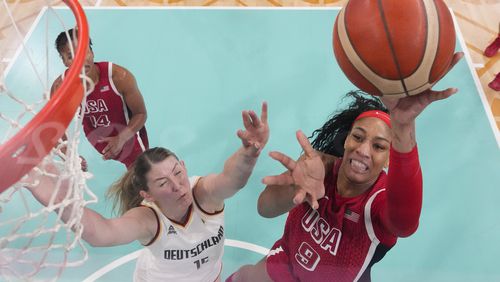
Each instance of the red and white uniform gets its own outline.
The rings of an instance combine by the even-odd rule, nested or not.
[[[123,96],[117,89],[113,82],[112,75],[113,64],[110,62],[96,62],[95,64],[99,69],[100,75],[99,80],[95,86],[93,92],[87,96],[83,120],[83,127],[86,137],[95,149],[101,154],[107,143],[105,142],[98,142],[104,137],[109,137],[116,136],[121,130],[127,126],[132,115],[132,113],[127,106]],[[134,137],[128,140],[124,145],[121,152],[114,159],[120,161],[128,167],[134,162],[137,157],[149,147],[147,134],[145,126],[136,133]]]
[[[338,194],[336,185],[341,159],[336,161],[332,171],[328,172],[325,178],[325,197],[320,200],[318,209],[314,210],[306,203],[298,206],[291,210],[288,216],[283,237],[274,244],[266,260],[266,266],[269,276],[275,281],[370,281],[370,270],[374,263],[383,258],[387,251],[395,245],[397,237],[387,230],[381,222],[388,222],[386,209],[391,195],[391,200],[396,202],[407,201],[406,196],[416,198],[407,202],[411,206],[420,211],[421,203],[421,190],[422,182],[416,147],[411,153],[401,154],[391,150],[391,170],[394,166],[394,172],[407,169],[407,174],[402,177],[395,174],[391,180],[383,170],[371,189],[356,197],[344,198]],[[397,191],[394,187],[405,192]],[[396,220],[406,220],[402,218]]]

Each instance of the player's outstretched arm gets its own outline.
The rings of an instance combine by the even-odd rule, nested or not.
[[[232,196],[245,186],[253,170],[259,156],[269,138],[269,133],[267,103],[263,101],[260,119],[254,111],[242,111],[242,117],[245,130],[238,130],[237,135],[242,140],[242,146],[233,154],[226,161],[222,172],[218,174],[211,174],[205,177],[201,178],[195,190],[196,198],[201,206],[208,211],[216,211],[222,209],[224,200]]]
[[[398,99],[394,99],[382,97],[381,99],[390,111],[392,130],[392,138],[387,187],[387,204],[381,212],[382,217],[382,221],[386,229],[396,236],[403,237],[409,236],[415,232],[418,226],[422,205],[422,195],[423,185],[422,174],[416,144],[415,120],[428,106],[434,102],[448,98],[459,91],[455,88],[449,88],[442,91],[429,90],[421,94]],[[460,52],[455,54],[449,67],[448,71],[452,69],[458,62],[463,57],[463,53]]]
[[[157,227],[156,218],[153,212],[149,208],[143,207],[138,207],[130,210],[120,217],[111,219],[107,219],[98,213],[88,208],[84,208],[81,223],[84,227],[82,237],[85,241],[94,246],[109,246],[125,244],[137,240],[143,242],[147,242],[154,236]],[[22,181],[27,189],[31,192],[35,199],[45,206],[50,205],[53,194],[58,192],[51,204],[56,204],[62,202],[66,197],[68,190],[68,181],[60,179],[58,169],[52,165],[45,165],[43,169],[46,173],[42,175],[34,169]],[[73,212],[73,205],[69,204],[63,208],[61,219],[63,222],[67,223]],[[55,209],[55,213],[59,213],[59,209]]]

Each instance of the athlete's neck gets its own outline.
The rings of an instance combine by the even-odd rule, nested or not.
[[[182,225],[185,225],[189,219],[193,204],[191,204],[188,208],[182,211],[169,210],[161,208],[160,208],[163,214],[170,220]]]
[[[100,77],[100,71],[99,66],[95,63],[94,62],[90,69],[88,75],[89,77],[93,82],[95,86],[99,81]]]
[[[376,179],[367,183],[355,183],[348,179],[345,173],[344,174],[341,168],[337,179],[337,192],[340,196],[348,198],[349,197],[355,197],[361,195],[372,187],[376,180]]]

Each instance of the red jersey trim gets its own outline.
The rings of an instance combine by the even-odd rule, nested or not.
[[[157,230],[155,235],[147,244],[143,244],[143,246],[149,246],[153,244],[159,237],[159,236],[161,232],[161,227],[160,220],[158,215],[153,207],[146,206],[144,205],[139,206],[142,207],[150,208],[153,212],[155,216],[157,224]]]
[[[188,217],[184,223],[179,222],[175,220],[171,219],[167,217],[171,222],[183,228],[184,228],[188,225],[192,218],[193,209],[193,205],[190,205],[188,211]]]
[[[197,184],[201,178],[201,176],[193,186],[193,198],[194,202],[199,210],[204,214],[210,216],[218,215],[224,211],[225,206],[225,204],[221,210],[213,212],[213,213],[205,211],[199,204],[197,200],[194,192],[194,188],[198,187],[197,186]]]

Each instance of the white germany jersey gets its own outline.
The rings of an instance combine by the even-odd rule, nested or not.
[[[156,205],[149,203],[142,203],[153,208],[159,217],[160,227],[155,240],[142,250],[138,258],[134,275],[134,281],[174,281],[178,282],[189,281],[204,281],[211,282],[216,280],[221,273],[224,242],[224,210],[212,214],[204,212],[198,205],[194,197],[194,202],[190,207],[188,219],[184,225],[169,219],[161,213]],[[192,189],[200,177],[191,177],[189,181]]]

